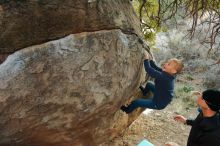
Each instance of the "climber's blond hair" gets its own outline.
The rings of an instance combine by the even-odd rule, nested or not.
[[[182,60],[175,58],[171,58],[173,59],[169,59],[175,63],[175,67],[177,72],[176,74],[180,73],[183,69],[184,68],[184,64],[183,64]]]

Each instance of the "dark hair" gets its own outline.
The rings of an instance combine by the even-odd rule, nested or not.
[[[211,110],[215,111],[219,111],[220,109],[220,91],[215,89],[209,89],[205,90],[202,94],[202,96],[205,101]]]

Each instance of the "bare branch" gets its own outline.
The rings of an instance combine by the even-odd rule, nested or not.
[[[152,14],[149,14],[149,12],[147,8],[146,9],[147,0],[139,0],[140,4],[139,14],[140,16],[141,26],[143,30],[144,27],[144,30],[149,29],[153,29],[161,26],[162,22],[164,23],[168,20],[173,19],[173,17],[175,21],[175,17],[178,13],[179,8],[184,8],[185,12],[180,15],[184,18],[192,18],[192,23],[191,28],[192,29],[188,30],[190,35],[189,35],[191,39],[193,38],[198,27],[202,25],[207,26],[208,24],[208,32],[207,32],[203,42],[209,44],[211,49],[212,49],[216,42],[216,38],[220,35],[220,10],[219,6],[220,0],[166,0],[158,0],[158,8],[156,16]],[[150,20],[154,20],[157,22],[157,26],[151,26],[151,24],[143,21],[143,13],[145,13]]]

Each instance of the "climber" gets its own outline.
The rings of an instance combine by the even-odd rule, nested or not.
[[[178,59],[174,58],[170,59],[160,68],[154,63],[154,61],[149,59],[149,56],[147,51],[145,51],[144,54],[144,66],[146,71],[151,77],[155,78],[155,84],[148,82],[147,83],[145,87],[140,86],[139,88],[140,88],[144,96],[150,91],[154,94],[152,98],[148,99],[139,99],[132,101],[130,105],[126,106],[125,105],[121,106],[121,110],[127,113],[127,114],[130,113],[139,107],[154,109],[160,110],[165,108],[172,100],[172,99],[174,92],[174,82],[177,74],[180,73],[183,68],[183,62]]]

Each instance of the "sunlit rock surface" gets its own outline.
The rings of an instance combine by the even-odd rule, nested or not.
[[[101,1],[89,0],[44,1],[38,0],[13,0],[9,1],[5,0],[0,2],[0,52],[3,59],[0,67],[0,146],[94,146],[106,141],[110,140],[117,135],[129,125],[138,116],[138,112],[128,116],[120,111],[120,106],[125,103],[128,99],[137,93],[139,84],[144,79],[143,62],[143,50],[148,47],[140,40],[139,23],[128,0],[105,0]]]

